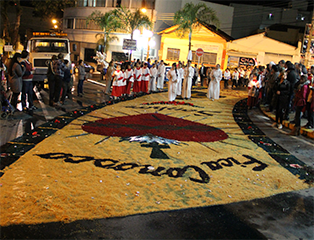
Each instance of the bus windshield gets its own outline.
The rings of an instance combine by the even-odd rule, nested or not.
[[[64,53],[68,53],[68,40],[47,39],[35,39],[33,40],[32,41],[31,48],[31,52],[53,52]]]

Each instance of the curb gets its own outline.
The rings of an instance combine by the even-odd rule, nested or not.
[[[309,138],[314,139],[314,130],[312,129],[306,129],[302,127],[301,126],[300,133],[300,134],[304,136]],[[276,117],[275,114],[266,111],[267,109],[268,108],[263,105],[260,105],[260,109],[263,113],[264,115],[268,117],[274,121],[275,121]],[[295,124],[293,124],[286,120],[283,121],[283,126],[287,128],[292,130],[294,128]]]

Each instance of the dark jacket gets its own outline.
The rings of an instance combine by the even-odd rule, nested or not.
[[[70,68],[66,67],[64,70],[64,76],[63,81],[67,83],[69,83],[71,80],[71,72]]]
[[[297,79],[297,74],[294,68],[290,68],[289,70],[288,68],[287,80],[290,84],[290,89],[289,94],[292,95],[294,90],[294,87],[298,80],[297,81],[298,77]]]
[[[12,68],[12,77],[10,74],[10,80],[9,78],[10,86],[10,87],[13,93],[20,93],[22,90],[22,77],[25,72],[25,67],[23,67],[18,63],[14,63],[14,64]]]
[[[282,106],[287,106],[289,100],[290,94],[290,82],[287,80],[285,79],[281,84],[279,79],[277,79],[277,80],[274,87],[274,93],[276,97],[275,101],[281,105]],[[278,96],[277,91],[280,91],[280,93]]]

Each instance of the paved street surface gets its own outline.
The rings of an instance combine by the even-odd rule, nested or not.
[[[80,220],[72,222],[63,221],[34,224],[12,224],[1,227],[1,239],[8,239],[12,238],[21,239],[108,239],[235,239],[314,239],[314,222],[313,218],[314,212],[314,188],[308,188],[301,190],[284,193],[264,198],[213,206],[164,211],[120,217]],[[109,100],[103,93],[103,86],[87,82],[84,86],[85,97],[77,97],[74,91],[72,100],[67,99],[64,105],[51,108],[48,104],[48,93],[44,91],[36,93],[38,100],[34,103],[38,109],[30,113],[19,112],[14,114],[9,120],[0,120],[1,134],[1,152],[5,152],[7,143],[26,133],[33,134],[33,129],[54,119],[60,115]],[[310,138],[289,136],[285,133],[291,131],[286,129],[279,130],[271,126],[273,122],[263,115],[259,109],[253,109],[248,112],[249,118],[266,136],[308,166],[314,169],[313,153],[314,141]],[[238,93],[239,101],[244,98],[246,90],[242,89],[224,91],[224,95]],[[205,89],[194,89],[194,95],[205,98]],[[6,206],[1,205],[1,212],[6,211]],[[308,169],[307,174],[313,174],[313,170]]]

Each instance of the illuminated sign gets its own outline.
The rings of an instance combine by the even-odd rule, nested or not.
[[[48,32],[33,32],[33,36],[36,37],[67,37],[67,33],[63,33],[55,32],[52,33]]]

